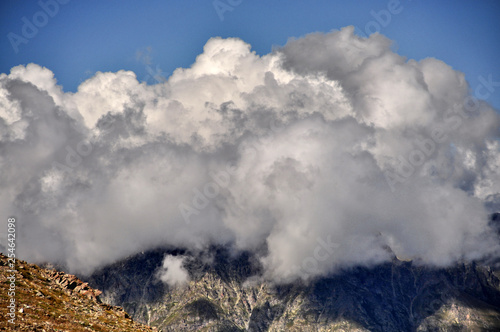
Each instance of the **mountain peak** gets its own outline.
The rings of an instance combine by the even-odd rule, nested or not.
[[[164,331],[197,331],[201,329],[209,331],[327,331],[337,328],[346,331],[424,331],[437,329],[446,330],[450,329],[496,331],[500,328],[500,282],[490,268],[476,263],[461,263],[448,268],[435,268],[418,265],[411,261],[403,261],[396,258],[391,262],[371,267],[353,267],[325,277],[318,277],[306,283],[301,281],[285,284],[275,284],[265,281],[255,259],[249,254],[232,255],[218,247],[209,260],[183,251],[183,267],[190,274],[189,282],[183,286],[175,287],[163,283],[156,277],[164,256],[172,255],[172,251],[159,249],[137,255],[98,271],[88,279],[90,284],[103,290],[102,301],[124,306],[134,319]]]

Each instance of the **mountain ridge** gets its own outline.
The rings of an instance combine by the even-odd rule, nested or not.
[[[372,267],[354,267],[334,275],[317,278],[309,283],[299,282],[282,285],[274,285],[259,278],[262,271],[254,257],[245,252],[235,256],[224,248],[214,248],[213,261],[208,263],[202,259],[185,252],[159,249],[141,253],[97,271],[87,279],[89,283],[103,291],[102,300],[110,304],[121,305],[138,321],[156,327],[162,331],[334,331],[463,331],[496,331],[500,329],[500,281],[490,267],[473,262],[464,262],[448,268],[430,268],[394,258],[391,262]],[[184,268],[189,272],[190,280],[184,287],[166,285],[158,279],[157,274],[165,255],[181,255],[185,257]]]
[[[14,265],[10,266],[11,260],[0,252],[0,331],[115,331],[119,332],[134,331],[155,331],[155,329],[133,321],[123,308],[104,303],[99,299],[100,291],[91,287],[85,282],[73,275],[52,269],[48,269],[17,259]],[[12,298],[16,300],[14,306],[8,307]],[[15,287],[10,285],[13,279]],[[9,278],[12,274],[16,278]],[[13,297],[8,294],[14,292]]]

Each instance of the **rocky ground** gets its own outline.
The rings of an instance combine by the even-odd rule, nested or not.
[[[259,278],[262,271],[256,259],[245,252],[235,256],[222,248],[212,248],[209,259],[177,250],[159,249],[141,253],[97,271],[93,275],[81,278],[52,269],[46,269],[17,260],[16,273],[16,318],[14,326],[7,321],[10,281],[7,257],[0,254],[0,330],[7,331],[271,331],[500,331],[500,282],[495,271],[485,265],[465,262],[452,267],[441,269],[418,266],[410,261],[402,261],[394,257],[392,262],[373,267],[356,267],[328,277],[319,278],[308,284],[297,282],[286,285],[273,285]],[[185,256],[184,266],[190,276],[190,281],[183,286],[171,287],[159,280],[158,271],[166,254]]]
[[[11,317],[8,316],[10,299],[9,292],[12,285],[8,276],[12,275],[7,257],[0,253],[0,331],[115,331],[119,332],[130,331],[154,331],[150,327],[134,322],[122,308],[102,303],[99,298],[101,292],[93,288],[73,275],[53,270],[40,268],[36,265],[17,259],[15,277],[15,324],[8,321]]]
[[[325,278],[320,278],[309,284],[272,285],[257,278],[261,269],[250,256],[245,254],[234,257],[220,248],[214,250],[214,259],[209,262],[186,254],[185,266],[192,280],[185,286],[168,287],[155,276],[165,254],[181,254],[177,251],[159,250],[142,253],[103,269],[88,278],[90,284],[103,290],[102,298],[106,303],[122,305],[135,320],[157,327],[160,331],[500,331],[500,282],[490,268],[473,263],[464,263],[445,269],[428,268],[394,258],[393,262],[371,268],[359,267]]]

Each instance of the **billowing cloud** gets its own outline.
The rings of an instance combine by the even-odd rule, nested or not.
[[[268,278],[279,281],[324,274],[355,264],[371,265],[391,259],[391,252],[423,264],[440,265],[497,254],[499,242],[488,226],[488,214],[500,208],[500,115],[485,102],[474,98],[463,75],[437,59],[409,60],[391,51],[391,42],[377,33],[365,39],[354,35],[352,26],[326,34],[312,34],[289,42],[284,47],[264,56],[257,56],[246,43],[238,39],[211,38],[190,68],[178,68],[165,83],[150,85],[139,82],[133,72],[99,73],[81,84],[76,93],[64,93],[49,69],[33,64],[13,68],[10,74],[0,75],[0,214],[17,217],[18,253],[28,260],[64,263],[73,272],[88,273],[95,268],[143,250],[166,245],[196,251],[215,243],[258,254]]]

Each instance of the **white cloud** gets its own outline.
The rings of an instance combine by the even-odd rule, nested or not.
[[[164,258],[161,269],[158,272],[158,277],[162,282],[167,283],[170,287],[182,286],[189,282],[189,275],[185,268],[182,266],[184,259],[183,257],[177,256],[166,255]]]
[[[498,252],[498,240],[488,226],[488,213],[500,208],[499,115],[486,103],[476,101],[472,109],[464,76],[437,59],[408,60],[390,51],[391,42],[377,33],[368,39],[355,36],[351,27],[327,34],[314,34],[289,42],[285,47],[259,57],[242,40],[212,38],[191,68],[177,69],[165,83],[150,86],[139,82],[133,72],[99,73],[82,83],[76,93],[63,93],[49,69],[33,64],[13,68],[10,75],[0,75],[0,213],[18,217],[19,254],[30,261],[52,261],[66,264],[72,271],[84,273],[139,251],[166,245],[200,251],[213,243],[256,252],[265,266],[266,276],[275,280],[288,280],[305,275],[296,270],[318,252],[318,238],[330,238],[336,249],[321,258],[313,274],[324,274],[345,266],[374,264],[391,258],[384,245],[388,243],[397,255],[428,264],[446,265],[463,258],[471,259]]]

